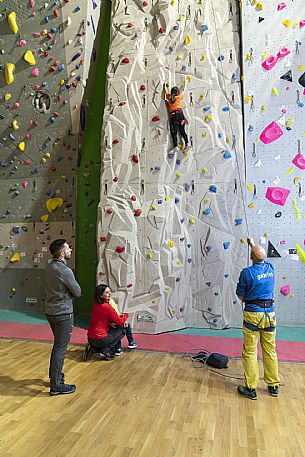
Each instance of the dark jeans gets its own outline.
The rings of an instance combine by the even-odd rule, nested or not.
[[[70,340],[73,326],[73,314],[68,314],[66,315],[56,316],[46,315],[47,318],[54,336],[54,341],[50,359],[49,375],[50,381],[50,386],[53,391],[61,384],[62,372],[64,361],[64,359],[68,344]]]
[[[96,339],[88,337],[88,341],[93,348],[95,348],[99,351],[110,351],[108,350],[114,351],[114,349],[117,343],[125,336],[125,332],[123,328],[119,327],[115,327],[117,328],[110,328],[107,337],[100,339]]]
[[[129,344],[133,342],[133,336],[130,324],[128,324],[128,326],[124,328],[125,332],[126,332],[126,336]],[[115,350],[120,349],[121,349],[122,345],[121,344],[121,340],[116,344],[115,349]]]
[[[170,130],[173,142],[174,147],[176,147],[178,143],[177,138],[177,134],[179,130],[180,134],[184,140],[186,145],[188,144],[188,137],[185,131],[185,124],[186,120],[182,110],[181,111],[177,111],[176,113],[170,115]]]

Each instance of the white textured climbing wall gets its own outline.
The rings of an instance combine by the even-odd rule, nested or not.
[[[243,179],[244,175],[240,75],[240,41],[236,1],[162,1],[114,0],[112,8],[112,30],[108,71],[107,96],[102,139],[102,155],[104,163],[101,180],[101,199],[99,207],[98,239],[99,251],[98,282],[108,282],[121,306],[133,316],[133,329],[151,333],[190,326],[221,328],[241,325],[241,310],[235,295],[235,289],[240,269],[244,267],[246,251],[240,240],[246,233],[243,200]],[[182,144],[179,152],[172,154],[167,108],[164,101],[163,82],[168,81],[170,86],[181,85],[186,77],[187,83],[184,102],[184,111],[188,121],[186,128],[193,149],[184,154]]]
[[[44,269],[49,258],[48,245],[56,238],[65,238],[74,245],[75,229],[76,174],[78,150],[80,107],[100,11],[100,2],[55,1],[49,2],[38,0],[8,0],[0,3],[0,213],[0,308],[29,310],[40,312],[44,310]]]
[[[243,50],[245,85],[245,122],[247,181],[247,209],[250,228],[257,241],[265,246],[277,272],[276,298],[278,321],[282,324],[305,324],[304,301],[305,288],[304,275],[304,267],[305,219],[305,198],[304,177],[305,161],[304,154],[305,114],[305,13],[303,0],[276,2],[267,0],[262,3],[244,2],[242,18],[243,26]]]

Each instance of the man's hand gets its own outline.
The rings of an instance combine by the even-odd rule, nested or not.
[[[253,238],[248,236],[247,238],[247,242],[250,247],[253,248],[255,245]]]

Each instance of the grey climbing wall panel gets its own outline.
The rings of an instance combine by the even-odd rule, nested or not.
[[[304,39],[305,35],[304,10],[304,3],[300,0],[278,3],[266,0],[261,7],[244,1],[242,16],[244,73],[244,100],[247,180],[247,211],[250,230],[255,237],[255,241],[262,243],[267,249],[269,240],[282,257],[270,258],[277,270],[276,292],[277,315],[279,324],[301,325],[305,324],[304,292],[304,266],[301,262],[303,251],[297,252],[296,243],[303,250],[305,241],[304,232],[304,172],[302,168],[302,156],[304,152],[304,132],[305,106],[304,87],[297,81],[304,72]],[[269,129],[267,143],[265,138],[260,139],[262,132],[273,122],[277,123],[276,129]],[[284,296],[281,292],[282,287],[290,285],[290,291]],[[296,166],[292,161],[299,153],[301,158]],[[283,134],[276,140],[276,131],[279,127]],[[289,194],[286,202],[284,197],[286,190]],[[266,198],[270,193],[271,199]]]
[[[77,188],[76,175],[79,144],[79,122],[81,101],[88,74],[96,26],[101,5],[94,2],[73,2],[57,1],[49,3],[41,0],[17,1],[9,0],[0,4],[0,161],[0,284],[1,290],[0,307],[5,308],[42,312],[44,308],[44,270],[49,258],[48,247],[51,241],[57,238],[66,238],[73,246],[75,235],[75,208]]]
[[[98,282],[109,282],[120,307],[132,314],[134,330],[152,333],[190,326],[221,328],[241,325],[240,307],[235,296],[236,283],[240,269],[245,266],[245,247],[239,242],[246,232],[243,201],[244,175],[240,78],[238,10],[235,2],[223,1],[204,2],[190,1],[169,2],[165,1],[145,2],[113,1],[112,14],[112,29],[108,73],[107,94],[102,141],[103,173],[101,179],[101,199],[99,207],[98,239],[99,251]],[[181,143],[179,152],[172,153],[168,116],[164,99],[163,84],[165,80],[172,86],[181,84],[186,77],[187,81],[184,102],[184,111],[188,122],[186,128],[192,148],[186,153]]]

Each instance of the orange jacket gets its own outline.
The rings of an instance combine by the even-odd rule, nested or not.
[[[182,110],[182,106],[181,104],[183,99],[183,95],[182,93],[176,96],[175,95],[175,99],[173,103],[171,101],[171,96],[169,93],[165,95],[168,103],[168,107],[170,112],[171,113],[175,111]]]

